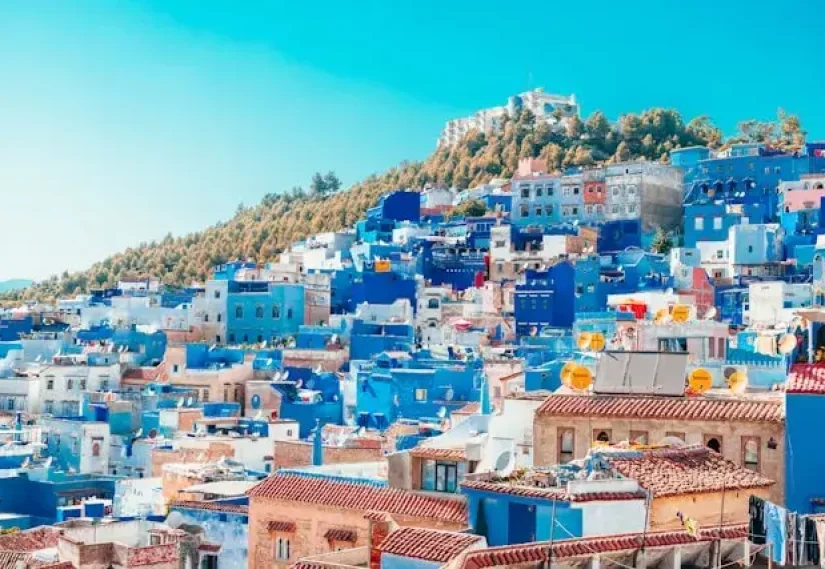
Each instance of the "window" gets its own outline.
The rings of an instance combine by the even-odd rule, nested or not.
[[[100,457],[100,453],[103,442],[103,437],[92,437],[92,457]]]
[[[275,550],[275,560],[290,560],[290,541],[286,538],[280,537],[276,539]]]
[[[243,318],[243,307],[240,305],[236,305],[235,310],[235,317],[241,319]]]
[[[630,431],[630,442],[633,444],[643,445],[647,445],[649,439],[647,431]]]
[[[758,472],[760,471],[761,447],[761,441],[759,437],[742,436],[742,446],[741,450],[742,454],[742,463],[744,467]]]
[[[575,449],[575,431],[571,428],[558,428],[557,431],[558,457],[558,463],[565,464],[573,460]]]
[[[681,439],[679,440],[684,441],[686,440],[686,436],[684,432],[667,431],[665,435],[667,437],[671,437]]]
[[[66,383],[67,389],[69,391],[73,389],[73,379],[69,378],[68,378]]]
[[[46,385],[46,389],[49,390],[53,390],[54,388],[54,380],[52,379],[47,379]]]
[[[609,429],[595,429],[593,432],[593,440],[596,442],[605,443],[609,443],[612,437],[612,431]]]
[[[704,218],[700,217],[696,217],[694,221],[694,225],[695,229],[700,231],[704,229]]]
[[[721,454],[722,450],[722,437],[718,435],[704,435],[703,439],[706,447],[716,452]]]
[[[454,493],[458,491],[459,475],[464,476],[464,463],[434,461],[432,460],[423,460],[421,468],[421,485],[422,489],[432,491]]]
[[[721,230],[722,228],[722,218],[717,216],[713,218],[713,226],[714,230]]]
[[[261,319],[263,318],[264,310],[262,306],[257,306],[255,310],[255,318],[257,319]]]
[[[418,401],[426,401],[427,399],[427,390],[425,389],[420,388],[415,390],[415,400]]]

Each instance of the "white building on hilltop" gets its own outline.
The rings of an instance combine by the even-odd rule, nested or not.
[[[530,110],[538,119],[550,124],[558,122],[556,110],[562,114],[562,123],[565,117],[579,116],[579,107],[574,95],[566,96],[545,93],[541,87],[509,98],[507,105],[483,109],[468,117],[448,121],[438,141],[438,146],[452,146],[456,144],[471,130],[477,130],[483,132],[500,129],[503,115],[514,116],[518,110]]]

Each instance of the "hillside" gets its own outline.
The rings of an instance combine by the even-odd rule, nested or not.
[[[23,279],[11,279],[4,281],[0,281],[0,293],[3,293],[23,289],[29,287],[33,284],[33,280]]]
[[[180,237],[169,235],[160,242],[145,243],[112,256],[79,273],[54,276],[23,291],[4,293],[0,299],[8,303],[31,299],[46,300],[87,290],[91,287],[112,285],[125,276],[155,276],[171,286],[206,280],[214,264],[237,258],[253,258],[261,262],[272,261],[292,243],[316,232],[338,230],[352,225],[386,192],[396,188],[421,188],[428,184],[450,187],[467,188],[495,177],[511,177],[522,157],[537,157],[545,160],[549,171],[604,162],[640,159],[667,161],[670,149],[699,144],[720,147],[723,143],[722,133],[704,116],[685,123],[677,111],[656,108],[637,114],[628,114],[612,125],[599,111],[583,121],[575,119],[561,132],[542,124],[536,125],[534,117],[527,111],[506,122],[500,134],[473,132],[454,148],[437,150],[423,162],[403,163],[380,175],[373,175],[344,191],[328,191],[315,175],[310,193],[296,187],[281,194],[267,194],[255,207],[240,207],[232,218],[199,232]],[[796,147],[804,137],[798,119],[780,112],[779,120],[774,123],[744,122],[736,140],[772,142],[779,146]]]

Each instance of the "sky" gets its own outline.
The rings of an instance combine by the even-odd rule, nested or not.
[[[584,116],[601,109],[611,118],[655,106],[677,108],[687,119],[705,113],[728,133],[744,118],[772,119],[778,106],[799,115],[811,138],[825,138],[825,63],[819,39],[825,11],[823,0],[743,0],[674,2],[594,0],[588,2],[460,0],[209,1],[7,0],[0,2],[0,278],[43,278],[67,270],[79,270],[119,250],[171,234],[182,235],[231,217],[239,203],[254,204],[265,194],[308,184],[313,172],[335,170],[346,186],[405,160],[422,160],[432,151],[444,121],[505,102],[508,96],[534,87],[578,97]]]

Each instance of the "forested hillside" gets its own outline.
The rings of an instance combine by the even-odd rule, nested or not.
[[[153,276],[170,285],[185,285],[206,279],[215,264],[237,258],[253,258],[261,262],[272,261],[292,243],[313,233],[341,229],[352,225],[386,192],[396,188],[421,188],[427,185],[467,188],[495,177],[510,178],[522,157],[538,157],[546,162],[548,171],[556,171],[565,167],[634,159],[667,161],[671,149],[693,145],[722,146],[723,134],[704,116],[685,122],[677,111],[656,108],[637,114],[626,114],[612,125],[600,111],[585,120],[573,119],[562,129],[553,129],[545,124],[536,124],[535,118],[528,111],[506,121],[500,134],[473,132],[454,148],[440,148],[422,162],[405,162],[379,175],[373,175],[343,191],[334,173],[314,176],[308,190],[298,188],[264,196],[258,205],[251,207],[240,206],[232,218],[199,232],[180,237],[169,235],[161,241],[141,244],[105,259],[82,272],[52,277],[25,290],[6,293],[0,299],[9,302],[31,299],[49,300],[59,296],[113,284],[125,276]],[[777,122],[748,121],[741,124],[739,134],[732,140],[768,142],[786,148],[799,148],[805,140],[798,118],[780,112]]]

